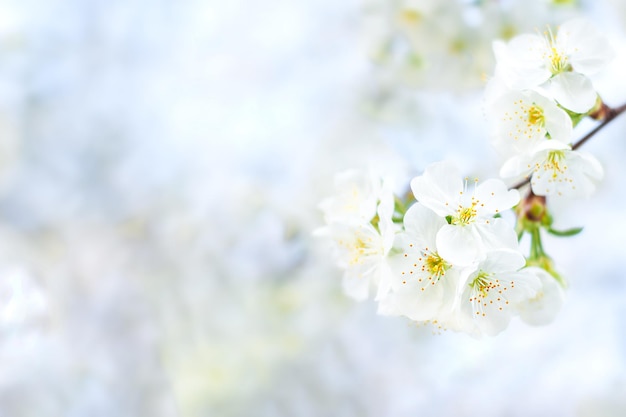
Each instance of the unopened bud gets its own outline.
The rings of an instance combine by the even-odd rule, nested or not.
[[[589,117],[595,120],[601,121],[607,119],[611,115],[612,109],[604,103],[598,95],[595,106],[588,112]]]
[[[546,204],[546,197],[536,195],[531,191],[522,201],[518,206],[517,210],[518,212],[518,218],[521,220],[528,221],[534,223],[538,223],[544,226],[548,226],[552,223],[552,219],[548,212]]]

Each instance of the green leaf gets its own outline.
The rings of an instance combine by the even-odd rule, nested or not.
[[[569,236],[573,236],[580,233],[583,229],[583,227],[578,227],[565,230],[561,231],[554,229],[550,227],[546,230],[551,234],[557,236],[565,237]]]

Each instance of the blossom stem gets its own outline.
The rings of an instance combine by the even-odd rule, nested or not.
[[[543,248],[541,240],[540,227],[534,227],[530,230],[531,238],[531,247],[530,260],[536,260],[546,255]]]
[[[608,107],[604,108],[605,113],[604,117],[600,123],[593,129],[578,141],[572,145],[572,150],[575,150],[579,148],[595,135],[597,133],[618,116],[626,111],[626,104],[613,108]],[[510,187],[512,189],[519,189],[526,185],[530,182],[530,178],[527,178]]]

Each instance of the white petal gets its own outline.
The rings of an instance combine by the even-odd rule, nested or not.
[[[603,168],[600,162],[592,155],[586,152],[582,151],[572,151],[582,160],[584,164],[583,172],[589,177],[595,180],[599,180],[603,178],[604,174]]]
[[[393,272],[387,262],[382,262],[379,267],[379,276],[378,289],[376,295],[375,300],[379,301],[386,297],[391,289],[391,282],[393,278]]]
[[[586,113],[596,104],[597,94],[590,80],[585,76],[581,74],[573,72],[565,72],[556,75],[550,79],[549,83],[546,87],[551,96],[564,107],[576,113]]]
[[[488,224],[484,223],[474,225],[477,233],[480,237],[484,250],[508,249],[517,250],[518,246],[517,236],[512,226],[506,221],[500,218],[495,218],[490,220]]]
[[[486,217],[491,217],[494,213],[502,212],[512,207],[518,203],[520,199],[519,191],[513,189],[509,190],[507,186],[501,180],[493,179],[488,179],[476,187],[474,197],[479,203],[476,208],[479,213],[479,216]]]
[[[405,232],[410,238],[413,244],[422,247],[430,247],[434,248],[436,236],[442,226],[447,224],[446,220],[418,202],[412,205],[406,213],[404,219]]]
[[[534,93],[533,98],[542,108],[544,112],[545,127],[550,136],[550,141],[557,141],[566,144],[571,143],[572,139],[573,125],[570,116],[562,109],[557,106],[553,101],[546,98],[537,93]]]
[[[435,317],[443,302],[443,287],[436,285],[426,291],[422,291],[414,285],[410,291],[397,292],[390,295],[389,302],[395,304],[394,308],[387,307],[384,309],[394,311],[396,314],[405,316],[417,321],[431,320]]]
[[[438,233],[436,241],[438,253],[444,259],[454,265],[465,266],[477,261],[481,253],[480,241],[478,239],[471,226],[464,226],[444,225]]]
[[[487,252],[486,257],[480,264],[478,268],[491,273],[500,273],[510,271],[517,271],[525,266],[526,261],[523,255],[517,251],[505,249],[499,249]]]
[[[603,176],[603,169],[600,163],[595,157],[588,153],[581,151],[571,151],[568,155],[568,161],[569,175],[571,179],[571,187],[557,188],[561,193],[585,197],[590,196],[595,190],[596,186],[596,182],[600,180]]]
[[[411,189],[416,199],[425,206],[434,211],[441,216],[445,216],[449,214],[453,213],[454,202],[458,200],[458,195],[463,189],[463,183],[460,179],[460,175],[456,166],[448,162],[434,163],[427,167],[423,175],[415,178],[411,182]]]
[[[394,201],[394,196],[392,186],[392,182],[388,179],[384,179],[380,190],[378,193],[377,197],[379,201],[377,209],[377,213],[380,219],[391,219],[393,215],[395,202]]]
[[[536,296],[537,292],[541,287],[541,284],[538,278],[533,274],[525,270],[514,272],[510,272],[499,275],[500,280],[509,284],[513,282],[508,288],[507,293],[507,298],[513,305],[511,306],[512,310],[517,311],[515,305]]]
[[[565,143],[561,141],[555,140],[546,140],[539,142],[535,148],[532,153],[538,154],[544,151],[555,150],[571,150],[571,145]]]
[[[564,49],[568,55],[574,71],[584,74],[589,75],[596,73],[604,68],[614,56],[614,52],[606,37],[601,33],[586,19],[574,19],[562,24],[559,28],[557,35],[557,40],[558,46]]]
[[[533,159],[532,155],[523,154],[521,155],[517,155],[507,159],[502,166],[500,170],[500,176],[503,178],[518,178],[522,176],[528,176],[532,170],[532,166],[531,163]]]
[[[490,309],[489,315],[489,319],[483,318],[477,318],[476,321],[478,326],[484,335],[491,336],[495,336],[497,335],[507,328],[511,320],[511,315],[512,314],[500,311],[495,311],[494,309]]]
[[[497,54],[497,62],[495,71],[498,76],[504,79],[510,88],[517,89],[528,89],[543,83],[551,77],[551,72],[546,68],[543,56],[547,47],[545,40],[541,36],[530,34],[525,34],[514,37],[506,44],[506,48],[502,48],[499,44],[494,44],[494,50]]]
[[[534,267],[530,267],[525,270],[536,275],[542,285],[534,296],[516,305],[518,311],[522,320],[527,323],[533,325],[544,325],[552,322],[561,308],[564,300],[564,292],[562,288],[554,278],[548,273],[542,269]]]

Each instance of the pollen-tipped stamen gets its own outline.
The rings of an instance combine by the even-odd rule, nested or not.
[[[451,266],[442,258],[436,253],[430,253],[425,260],[424,264],[431,276],[440,279],[446,272]]]

